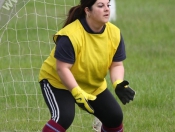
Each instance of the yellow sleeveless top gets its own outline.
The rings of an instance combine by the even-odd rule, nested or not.
[[[110,23],[111,22],[106,23],[106,27],[103,33],[99,34],[92,34],[85,31],[79,20],[75,20],[74,22],[68,25],[59,31],[54,35],[54,41],[56,41],[57,37],[60,36],[64,35],[68,36],[73,46],[75,54],[75,62],[72,67],[71,71],[75,78],[79,86],[85,91],[94,95],[97,95],[103,91],[107,88],[107,83],[105,78],[112,62],[113,57],[118,47],[120,40],[120,31],[117,27]],[[48,79],[49,82],[55,87],[61,89],[66,89],[66,88],[62,83],[57,73],[56,68],[56,58],[54,58],[55,47],[54,47],[50,54],[50,55],[44,62],[41,68],[39,76],[39,82],[43,79]]]

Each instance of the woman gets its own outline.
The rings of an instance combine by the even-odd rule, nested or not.
[[[56,44],[50,55],[44,62],[41,68],[39,78],[42,93],[51,114],[51,119],[46,124],[43,129],[43,132],[64,132],[69,128],[73,121],[75,114],[75,102],[80,108],[97,117],[102,123],[101,132],[123,132],[123,127],[122,121],[123,119],[123,113],[118,103],[107,88],[107,84],[105,78],[109,69],[111,79],[117,95],[123,104],[129,103],[130,100],[133,100],[135,93],[128,85],[130,84],[126,81],[123,81],[124,75],[124,67],[122,61],[126,58],[125,51],[124,42],[119,29],[108,21],[110,15],[109,0],[81,0],[79,5],[75,6],[70,9],[69,14],[63,28],[54,35],[54,41]]]

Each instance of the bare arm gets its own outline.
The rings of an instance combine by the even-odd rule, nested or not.
[[[124,79],[124,68],[122,60],[121,62],[113,62],[111,65],[110,70],[110,74],[111,80],[113,84],[114,89],[115,87],[115,92],[118,97],[123,104],[125,105],[125,104],[130,102],[130,100],[133,100],[135,95],[135,91],[129,87],[129,82],[125,80]]]
[[[124,68],[122,60],[121,62],[112,62],[110,69],[110,77],[113,84],[116,80],[123,80],[124,78]]]
[[[56,66],[57,72],[62,82],[70,92],[73,88],[78,86],[78,85],[73,75],[70,70],[70,69],[72,66],[72,64],[67,63],[57,60],[56,62]]]
[[[72,66],[72,64],[67,63],[57,60],[56,62],[56,66],[57,72],[62,82],[71,93],[75,99],[76,102],[78,106],[82,108],[84,110],[90,113],[94,113],[94,111],[92,107],[88,102],[88,100],[92,100],[92,101],[96,99],[96,96],[89,94],[82,90],[78,85],[71,71],[70,70]]]

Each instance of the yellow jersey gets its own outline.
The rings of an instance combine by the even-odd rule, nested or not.
[[[113,59],[114,54],[115,54],[120,42],[120,31],[116,26],[109,22],[106,25],[104,32],[100,34],[96,34],[88,33],[80,22],[79,20],[75,20],[75,21],[65,27],[56,33],[53,38],[56,43],[56,41],[58,36],[68,36],[73,46],[73,47],[75,54],[75,61],[70,70],[74,76],[78,84],[82,89],[88,93],[95,95],[97,95],[102,92],[107,88],[107,83],[105,78],[107,74]],[[54,57],[55,47],[54,47],[51,52],[49,56],[44,62],[41,67],[39,77],[39,82],[43,79],[48,79],[52,86],[59,89],[67,89],[63,84],[60,79],[56,70],[56,58]]]

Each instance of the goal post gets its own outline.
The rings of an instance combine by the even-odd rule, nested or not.
[[[7,132],[11,131],[22,132],[39,132],[50,117],[49,111],[43,99],[38,81],[38,76],[40,68],[43,62],[48,56],[50,52],[54,45],[52,37],[61,27],[69,9],[74,5],[78,4],[79,0],[20,0],[22,1],[14,0],[2,0],[0,3],[0,50],[1,48],[0,55],[0,131]],[[93,118],[92,116],[76,107],[76,114],[75,119],[72,125],[68,131],[82,132],[90,132],[92,129]]]

